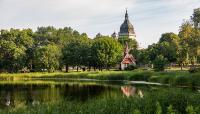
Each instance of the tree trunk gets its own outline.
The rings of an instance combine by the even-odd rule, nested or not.
[[[181,70],[183,70],[183,63],[181,63],[180,66],[181,66]]]
[[[66,72],[69,72],[69,67],[70,66],[66,65]]]
[[[79,67],[77,65],[77,73],[79,71]]]

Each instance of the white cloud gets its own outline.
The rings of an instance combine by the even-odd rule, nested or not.
[[[158,41],[158,39],[163,32],[170,32],[168,31],[177,32],[178,28],[184,18],[189,18],[194,8],[200,7],[200,3],[199,0],[0,0],[0,15],[1,13],[0,22],[0,29],[11,28],[11,27],[20,28],[25,28],[29,27],[35,29],[39,26],[45,26],[52,25],[58,27],[70,26],[80,31],[81,32],[85,32],[92,36],[99,32],[106,34],[111,34],[114,30],[118,32],[120,24],[123,22],[125,9],[128,8],[130,17],[130,19],[134,25],[137,35],[137,40],[145,47],[149,44]]]

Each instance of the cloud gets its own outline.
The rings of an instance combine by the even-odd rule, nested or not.
[[[178,32],[178,28],[180,25],[183,19],[190,17],[194,8],[200,7],[200,3],[199,0],[0,0],[0,29],[7,29],[12,27],[17,28],[33,28],[34,30],[39,26],[45,26],[52,25],[58,27],[70,26],[79,31],[88,33],[90,37],[95,36],[99,31],[103,34],[109,35],[114,31],[118,32],[120,26],[123,21],[124,17],[125,9],[128,8],[129,15],[131,21],[134,25],[137,35],[137,39],[142,45],[142,47],[146,47],[153,42],[157,42],[161,34],[164,32],[172,31],[173,32]]]

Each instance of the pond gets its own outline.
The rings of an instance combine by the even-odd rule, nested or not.
[[[49,81],[45,81],[38,80],[34,81],[23,81],[18,83],[8,82],[0,82],[0,109],[10,108],[14,108],[19,106],[17,105],[24,105],[22,106],[30,105],[34,105],[44,103],[46,102],[51,103],[59,101],[63,101],[67,99],[69,101],[84,103],[87,102],[92,99],[99,99],[122,98],[120,97],[128,98],[132,98],[136,97],[141,99],[150,93],[151,93],[163,90],[163,89],[168,91],[166,92],[171,92],[172,87],[166,86],[157,85],[141,84],[136,83],[134,84],[122,82],[105,82],[83,81],[54,81],[56,80]],[[194,89],[186,88],[173,88],[173,91],[179,90],[180,91],[187,94],[188,92],[191,94],[199,94],[198,90],[193,88]]]

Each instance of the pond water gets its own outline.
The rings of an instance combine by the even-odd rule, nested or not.
[[[137,96],[142,98],[144,97],[146,93],[165,88],[171,88],[166,86],[162,86],[135,84],[127,84],[115,82],[116,83],[100,82],[90,82],[84,81],[86,82],[66,81],[62,82],[56,81],[32,81],[31,82],[9,83],[3,82],[5,83],[0,83],[0,109],[3,109],[7,107],[13,108],[19,105],[31,105],[43,103],[48,102],[62,101],[66,99],[71,101],[78,102],[87,102],[88,100],[98,98],[105,99],[121,97],[132,97]],[[199,90],[190,90],[196,92]],[[181,88],[176,88],[179,89]]]

